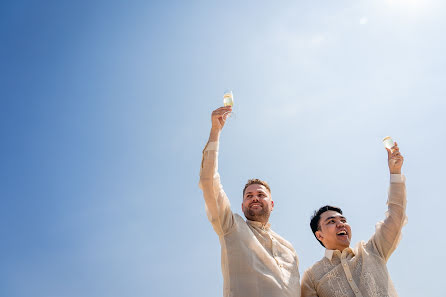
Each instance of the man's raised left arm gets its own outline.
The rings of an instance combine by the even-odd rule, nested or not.
[[[368,243],[374,245],[376,249],[386,262],[398,244],[401,236],[401,231],[407,220],[406,213],[406,196],[405,177],[401,174],[401,170],[404,160],[404,159],[400,152],[396,142],[394,146],[390,149],[386,148],[388,155],[388,163],[390,174],[390,184],[387,205],[388,205],[388,209],[385,220],[380,222],[376,226],[376,232]]]

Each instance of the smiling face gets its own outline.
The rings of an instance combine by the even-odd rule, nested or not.
[[[274,206],[274,202],[272,201],[270,193],[266,187],[262,185],[258,184],[250,184],[246,189],[244,193],[242,205],[242,210],[246,218],[253,221],[258,221],[263,223],[267,223],[271,212]]]
[[[321,214],[319,222],[319,229],[315,233],[316,237],[322,242],[327,249],[334,250],[338,250],[342,251],[346,248],[350,246],[351,236],[351,228],[346,219],[338,212],[332,210],[328,210]]]

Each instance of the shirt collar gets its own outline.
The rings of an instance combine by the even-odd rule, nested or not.
[[[334,251],[335,250],[331,250],[327,249],[325,251],[325,257],[331,261]]]
[[[325,257],[331,261],[334,253],[341,255],[341,252],[338,250],[332,250],[326,249],[325,252]],[[342,251],[346,253],[350,253],[354,255],[355,255],[354,251],[349,247],[345,249]]]
[[[263,229],[269,229],[271,225],[268,221],[266,224],[264,224],[262,223],[257,221],[253,221],[248,219],[246,220],[249,225]]]

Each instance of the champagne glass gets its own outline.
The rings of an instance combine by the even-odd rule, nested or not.
[[[223,99],[223,103],[225,107],[229,106],[233,107],[234,103],[234,101],[233,94],[231,90],[227,90],[224,92]],[[234,112],[226,112],[224,115],[228,114],[228,118],[230,116],[233,118],[235,118],[235,116]]]
[[[392,149],[393,145],[394,147],[394,142],[390,136],[386,136],[383,140],[383,143],[386,148],[391,149]]]

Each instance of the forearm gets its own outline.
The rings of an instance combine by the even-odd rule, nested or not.
[[[387,216],[384,222],[384,224],[389,227],[385,229],[389,230],[388,234],[390,240],[395,237],[399,237],[401,230],[405,223],[406,219],[406,194],[405,177],[402,175],[392,175],[391,183],[389,188],[388,205],[388,209]]]
[[[214,128],[211,128],[210,134],[208,142],[218,142],[220,138],[221,130],[222,129],[218,129],[213,127]]]
[[[388,200],[387,202],[388,210],[386,213],[386,217],[384,221],[377,223],[376,230],[373,240],[379,253],[381,254],[383,258],[387,260],[394,250],[399,242],[401,235],[401,231],[406,221],[406,196],[405,177],[401,175],[392,175],[389,190]]]
[[[212,127],[210,133],[208,141],[203,151],[202,161],[200,171],[200,179],[207,178],[213,178],[213,177],[217,171],[218,167],[218,154],[219,144],[221,129],[216,128]]]
[[[405,208],[406,202],[406,196],[405,183],[406,179],[404,175],[398,174],[391,174],[390,185],[389,189],[388,202],[390,204],[396,204],[402,206]]]

